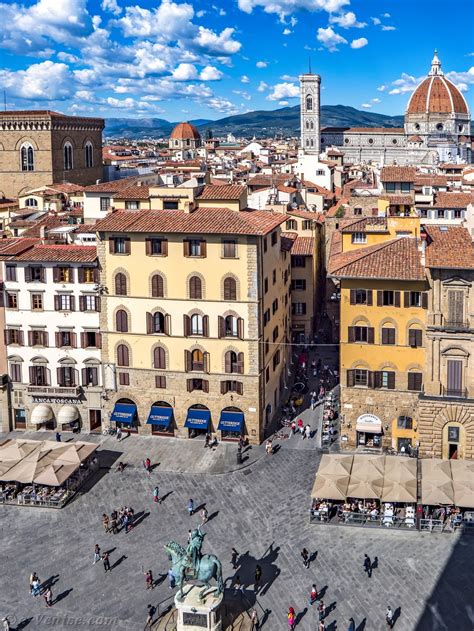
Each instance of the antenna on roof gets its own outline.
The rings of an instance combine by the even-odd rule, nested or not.
[[[312,74],[311,61],[311,56],[309,56],[309,74]]]

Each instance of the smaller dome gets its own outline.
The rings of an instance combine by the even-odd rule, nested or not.
[[[181,122],[175,126],[171,134],[170,139],[177,140],[186,140],[191,139],[200,140],[201,136],[195,126],[187,122]]]

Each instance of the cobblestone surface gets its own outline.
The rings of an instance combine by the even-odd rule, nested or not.
[[[252,460],[242,470],[219,474],[210,459],[218,454],[206,453],[208,472],[203,464],[198,472],[182,464],[193,462],[202,446],[192,442],[133,438],[119,443],[110,437],[101,443],[102,463],[111,463],[116,456],[135,464],[121,473],[101,468],[99,479],[62,511],[0,505],[0,522],[2,546],[0,613],[16,620],[17,628],[35,631],[53,626],[58,629],[101,627],[137,631],[143,629],[147,604],[166,606],[172,594],[165,577],[168,567],[163,545],[173,539],[185,545],[188,529],[199,522],[199,515],[189,518],[186,507],[191,496],[197,506],[205,502],[210,515],[203,550],[216,553],[222,560],[228,587],[235,574],[229,561],[232,545],[242,554],[238,572],[249,599],[253,598],[253,575],[257,562],[263,569],[263,587],[258,595],[259,604],[270,611],[263,629],[278,631],[287,629],[285,611],[291,604],[298,613],[298,631],[316,631],[317,611],[307,603],[312,582],[324,591],[324,603],[333,610],[327,616],[326,629],[346,631],[350,615],[355,618],[358,631],[380,631],[385,628],[384,613],[388,604],[400,612],[395,628],[401,631],[471,631],[474,627],[474,598],[472,576],[474,537],[371,530],[310,524],[308,518],[309,496],[320,457],[315,440],[288,439],[274,456],[264,456],[262,447],[252,449]],[[101,514],[129,504],[141,518],[130,534],[107,535],[102,531]],[[43,581],[54,576],[53,595],[60,600],[48,611],[42,599],[30,597],[27,578],[34,569]],[[105,574],[101,563],[92,565],[94,543],[111,552],[112,573]],[[151,451],[157,453],[159,464],[149,476],[141,470],[140,461]],[[362,566],[364,551],[379,561],[371,579],[364,574]],[[146,592],[143,572],[150,568],[160,583],[153,592]],[[309,571],[303,568],[299,552],[304,546],[314,555]],[[160,506],[152,502],[152,489],[157,481],[166,500]],[[222,462],[232,463],[235,453],[220,445]],[[111,454],[118,448],[126,453]]]

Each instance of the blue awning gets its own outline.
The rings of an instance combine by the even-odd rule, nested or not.
[[[219,423],[218,430],[225,431],[236,432],[240,432],[242,429],[244,421],[244,415],[242,412],[226,411],[222,411],[221,414]]]
[[[185,424],[185,428],[198,429],[207,429],[209,424],[211,414],[209,410],[197,409],[189,409]]]
[[[116,403],[111,417],[111,422],[117,422],[131,424],[134,422],[136,416],[137,410],[136,405],[132,404],[128,404]]]
[[[170,407],[164,407],[152,406],[148,417],[147,424],[157,425],[161,426],[168,427],[171,421],[173,413],[173,409]]]

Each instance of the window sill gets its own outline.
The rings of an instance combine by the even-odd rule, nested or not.
[[[129,253],[121,253],[113,252],[115,253],[111,253],[115,256],[128,256],[131,254]]]
[[[148,254],[145,256],[154,258],[157,257],[165,258],[169,255],[165,254]]]
[[[226,260],[238,260],[241,258],[238,256],[224,256],[222,254],[220,258]]]

